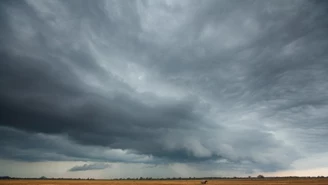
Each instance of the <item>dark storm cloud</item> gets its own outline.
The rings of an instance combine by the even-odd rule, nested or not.
[[[269,171],[288,168],[292,161],[312,152],[324,152],[323,146],[327,136],[328,95],[328,77],[327,6],[317,1],[181,1],[176,3],[160,1],[36,1],[2,1],[0,5],[1,40],[0,53],[0,116],[2,149],[1,157],[19,160],[33,161],[54,160],[117,161],[158,163],[165,162],[185,162],[195,164],[209,162],[214,165],[216,160],[228,160],[221,168]],[[87,153],[90,148],[99,151],[99,155]],[[116,149],[127,153],[107,153]],[[154,159],[137,159],[149,155]],[[116,155],[128,156],[121,158]],[[292,129],[297,130],[289,134]]]
[[[1,140],[0,141],[1,146],[0,153],[0,157],[4,159],[13,159],[19,161],[27,161],[31,162],[46,161],[97,161],[101,162],[106,161],[135,163],[139,162],[146,163],[153,163],[154,161],[146,157],[148,156],[140,156],[120,150],[111,150],[107,147],[89,146],[80,145],[75,142],[68,139],[67,136],[57,135],[51,135],[40,133],[32,133],[6,127],[0,127]]]
[[[79,166],[75,166],[69,169],[68,171],[74,172],[77,171],[81,171],[96,170],[100,170],[108,168],[112,167],[111,166],[110,164],[94,163],[95,164],[86,164]]]

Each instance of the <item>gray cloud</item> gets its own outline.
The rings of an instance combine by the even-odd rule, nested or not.
[[[323,147],[327,138],[328,90],[328,72],[327,11],[325,3],[318,1],[181,1],[177,2],[151,1],[132,1],[126,2],[104,1],[4,1],[0,3],[1,42],[0,51],[0,124],[1,158],[29,161],[64,160],[138,162],[156,164],[178,162],[188,163],[203,169],[234,169],[249,172],[258,170],[273,171],[289,168],[293,161],[315,153],[328,152]],[[99,154],[87,153],[89,149],[95,150]]]
[[[94,163],[92,164],[86,164],[79,166],[75,166],[69,169],[69,171],[75,172],[76,171],[81,171],[96,170],[100,170],[108,168],[112,167],[111,166],[110,164]]]
[[[152,159],[144,155],[138,155],[118,149],[110,149],[106,147],[100,147],[80,145],[73,141],[70,141],[68,138],[61,135],[51,135],[40,133],[31,133],[4,127],[0,127],[1,139],[1,152],[0,157],[4,159],[13,159],[19,161],[29,161],[29,162],[46,161],[96,161],[100,162],[105,161],[119,162],[136,163],[149,163],[153,162]]]

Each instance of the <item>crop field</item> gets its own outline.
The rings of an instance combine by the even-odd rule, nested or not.
[[[162,180],[158,181],[154,180],[150,181],[132,180],[128,181],[128,180],[124,181],[100,180],[93,180],[89,181],[85,180],[1,180],[0,185],[196,185],[200,184],[200,180]],[[318,178],[318,179],[315,178],[311,179],[266,179],[262,180],[254,179],[240,179],[218,180],[209,180],[207,184],[210,185],[328,185],[328,178]]]

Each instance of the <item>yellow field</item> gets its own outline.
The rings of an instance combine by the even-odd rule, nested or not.
[[[127,181],[115,181],[93,180],[88,181],[80,180],[0,180],[0,185],[59,185],[196,185],[200,184],[200,180],[169,180],[165,181],[165,180],[158,181],[152,180],[154,181],[138,181],[140,180],[134,181],[135,180]],[[258,179],[250,180],[243,179],[215,180],[209,180],[207,184],[210,185],[328,185],[328,178],[324,179],[318,179],[315,178],[311,179],[272,179],[256,180]]]

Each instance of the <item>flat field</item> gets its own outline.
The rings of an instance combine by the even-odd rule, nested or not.
[[[121,181],[105,180],[72,180],[0,180],[0,185],[199,185],[201,181],[197,180],[150,180],[146,181],[136,180],[138,181],[130,180]],[[261,180],[255,179],[251,180],[247,179],[240,179],[218,180],[209,180],[207,184],[210,185],[328,185],[328,178],[322,179],[311,178],[313,179],[267,179]]]

